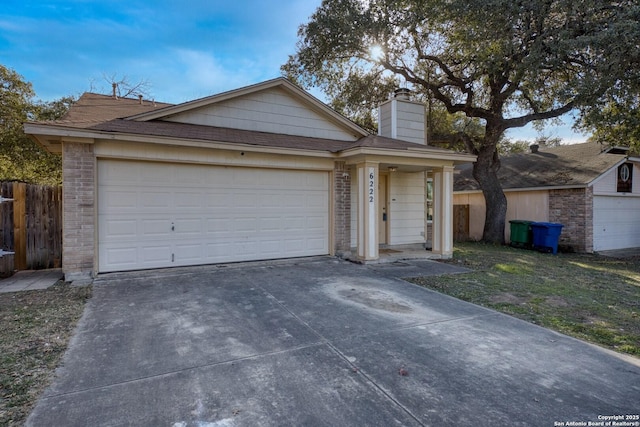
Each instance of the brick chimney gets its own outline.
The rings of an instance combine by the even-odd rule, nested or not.
[[[379,105],[378,131],[378,135],[402,140],[419,144],[426,145],[425,112],[425,107],[422,103],[410,100],[410,95],[411,91],[406,88],[398,88],[394,92],[388,100]]]

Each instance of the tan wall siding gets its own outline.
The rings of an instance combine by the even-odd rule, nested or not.
[[[509,225],[508,221],[513,220],[549,221],[549,195],[547,191],[528,191],[526,192],[506,192],[507,202],[507,225]],[[510,235],[507,232],[507,237]]]
[[[352,141],[357,138],[339,126],[328,121],[326,117],[315,112],[280,88],[267,90],[228,100],[193,111],[174,115],[165,120],[176,122],[275,133],[341,140]]]
[[[551,190],[549,193],[549,221],[563,224],[563,228],[559,241],[559,245],[571,250],[578,252],[593,252],[593,190],[590,186],[589,188],[558,190]]]
[[[63,250],[63,269],[66,281],[92,277],[94,268],[95,232],[95,161],[93,150],[93,145],[63,142]]]
[[[509,221],[514,220],[545,221],[549,221],[549,197],[547,191],[528,191],[526,192],[506,192],[507,202],[507,211],[505,229],[505,238],[507,242],[510,241],[510,225]],[[469,213],[469,238],[472,240],[482,240],[486,211],[484,196],[480,193],[470,193],[468,194],[454,194],[454,205],[469,205],[470,208]]]

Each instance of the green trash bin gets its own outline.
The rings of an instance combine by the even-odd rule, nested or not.
[[[512,246],[521,247],[528,247],[532,244],[531,225],[534,221],[520,220],[510,220],[510,234],[511,232],[510,242]]]

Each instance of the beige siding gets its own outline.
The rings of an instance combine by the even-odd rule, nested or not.
[[[392,136],[392,128],[393,124],[392,119],[392,102],[386,102],[381,104],[379,108],[379,135],[391,138]]]
[[[616,187],[617,189],[617,168],[611,170],[602,176],[600,178],[593,186],[594,195],[617,194]],[[634,175],[638,171],[634,170]]]
[[[390,206],[389,213],[390,229],[389,244],[394,245],[420,243],[425,241],[424,233],[425,229],[425,213],[424,209],[425,203],[425,179],[424,172],[416,173],[393,173],[389,175],[390,195]]]
[[[380,105],[379,116],[379,135],[389,137],[420,144],[425,144],[425,109],[423,104],[415,102],[398,99],[393,99]]]
[[[617,191],[617,174],[618,168],[616,167],[608,172],[595,182],[593,186],[593,191],[594,195],[621,195]],[[633,178],[633,185],[632,194],[640,194],[640,166],[634,163]]]
[[[339,125],[327,121],[326,116],[317,113],[279,88],[271,89],[224,101],[192,111],[177,114],[166,119],[175,122],[275,133],[349,141],[358,139]]]
[[[549,197],[547,191],[541,190],[539,191],[522,191],[506,192],[507,202],[507,208],[505,232],[505,238],[508,242],[510,238],[510,220],[522,220],[539,221],[544,222],[549,221]],[[470,218],[469,223],[469,238],[473,240],[478,240],[482,239],[485,219],[485,201],[482,193],[471,193],[469,194],[454,194],[454,205],[469,205]]]
[[[397,131],[396,138],[403,140],[420,144],[425,144],[425,110],[423,105],[415,103],[398,101],[397,106]]]

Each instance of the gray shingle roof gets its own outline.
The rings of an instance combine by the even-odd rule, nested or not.
[[[131,120],[116,119],[92,125],[88,129],[99,131],[173,138],[177,138],[215,142],[241,143],[250,145],[312,150],[336,152],[352,146],[353,142],[324,139],[271,133],[200,125],[155,120],[157,121],[140,122]]]
[[[143,100],[121,98],[85,92],[62,119],[52,122],[40,122],[52,126],[67,127],[103,132],[187,139],[202,141],[235,143],[251,145],[331,152],[334,153],[359,147],[389,149],[400,151],[415,150],[432,153],[451,153],[450,150],[407,142],[375,135],[368,135],[355,141],[343,141],[227,128],[181,123],[160,120],[138,121],[127,118],[143,113],[161,109],[173,105]]]
[[[607,146],[594,142],[580,144],[566,145],[555,147],[541,147],[537,153],[530,152],[507,155],[501,159],[501,168],[497,174],[504,189],[568,186],[586,186],[599,176],[606,172],[627,156],[623,154],[606,153]],[[480,190],[479,186],[472,175],[472,164],[466,164],[456,167],[457,172],[454,179],[454,191],[461,191]]]
[[[152,101],[127,98],[115,98],[111,96],[103,95],[92,93],[84,93],[72,106],[65,116],[54,122],[49,123],[62,126],[81,128],[87,128],[98,123],[102,123],[113,119],[126,117],[163,108],[174,104],[160,103]]]

